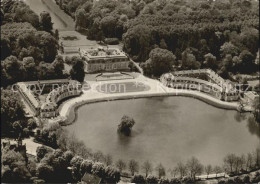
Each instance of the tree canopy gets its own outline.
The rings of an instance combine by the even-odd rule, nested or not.
[[[124,134],[124,135],[129,136],[131,133],[131,128],[134,126],[135,122],[133,119],[125,115],[121,118],[121,121],[119,125],[118,126],[118,132]]]
[[[108,0],[96,1],[93,3],[89,0],[74,1],[56,0],[57,4],[73,17],[75,17],[77,23],[80,27],[88,30],[88,38],[101,40],[97,33],[106,37],[116,37],[122,40],[125,51],[137,62],[144,62],[148,60],[152,50],[158,47],[169,50],[175,55],[178,62],[181,61],[181,69],[192,69],[203,67],[209,67],[220,72],[225,73],[227,68],[221,66],[227,54],[237,58],[243,50],[248,50],[255,58],[258,49],[259,5],[259,1],[233,1],[229,0],[225,1],[210,1],[206,0],[192,1],[188,0],[178,1],[145,0],[125,1],[120,1],[112,2]],[[234,67],[232,73],[245,72],[242,67]],[[212,57],[207,57],[207,61],[204,66],[204,56],[210,53],[216,58],[216,63]],[[257,71],[251,67],[250,73]],[[187,51],[192,48],[196,48],[198,50]],[[248,67],[248,63],[244,64]]]

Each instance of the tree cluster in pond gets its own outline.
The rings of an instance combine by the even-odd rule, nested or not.
[[[121,118],[121,121],[119,125],[118,126],[118,132],[123,134],[127,136],[129,136],[131,134],[131,130],[135,123],[134,119],[129,117],[125,115]]]

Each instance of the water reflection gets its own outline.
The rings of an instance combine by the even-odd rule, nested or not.
[[[132,135],[133,131],[130,136],[126,136],[122,134],[118,133],[117,132],[118,136],[117,135],[118,139],[116,140],[118,140],[118,144],[119,144],[124,147],[128,147],[126,146],[129,145],[132,139],[130,138],[134,135]]]
[[[245,113],[236,112],[234,116],[235,120],[240,123],[241,122],[247,119],[247,114]]]
[[[252,114],[236,112],[234,116],[234,118],[238,123],[245,122],[247,123],[247,127],[249,132],[253,135],[255,135],[260,138],[260,124],[256,121],[254,116]]]
[[[247,126],[250,133],[259,137],[260,139],[260,123],[258,123],[256,122],[254,117],[251,115],[247,120]]]

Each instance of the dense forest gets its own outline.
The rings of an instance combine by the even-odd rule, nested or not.
[[[235,0],[198,0],[194,1],[186,0],[134,0],[130,1],[126,0],[113,1],[107,0],[94,1],[88,0],[56,0],[56,2],[63,10],[74,18],[76,22],[76,29],[80,31],[86,31],[89,39],[94,39],[99,40],[105,37],[108,38],[115,37],[121,39],[124,45],[124,49],[136,62],[145,62],[149,57],[150,51],[158,47],[169,50],[175,55],[176,59],[175,66],[181,66],[181,69],[194,69],[204,67],[208,67],[218,71],[222,76],[227,77],[227,72],[240,73],[249,73],[256,72],[255,60],[258,49],[259,7],[259,1]]]
[[[23,1],[19,1],[3,0],[2,5],[1,18],[2,22],[1,29],[1,86],[6,87],[17,82],[22,81],[48,79],[64,78],[68,76],[68,74],[63,74],[64,66],[63,58],[58,56],[58,42],[57,31],[53,32],[52,23],[49,13],[44,12],[39,16],[32,11]]]

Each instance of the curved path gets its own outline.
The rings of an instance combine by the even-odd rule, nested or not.
[[[238,110],[239,102],[229,102],[221,101],[213,97],[201,92],[197,91],[186,90],[178,89],[174,89],[166,87],[159,81],[144,77],[143,75],[139,75],[137,78],[133,79],[124,80],[116,81],[99,81],[101,82],[88,81],[92,89],[83,91],[83,95],[79,97],[69,100],[65,102],[60,109],[60,116],[64,118],[68,118],[72,109],[73,112],[75,108],[84,104],[99,102],[108,101],[128,99],[144,98],[148,97],[165,96],[184,96],[189,97],[196,98],[217,107],[232,110]],[[125,93],[103,93],[96,90],[96,88],[100,85],[108,83],[121,83],[123,82],[130,82],[143,83],[150,86],[150,90],[146,91],[133,92]]]

